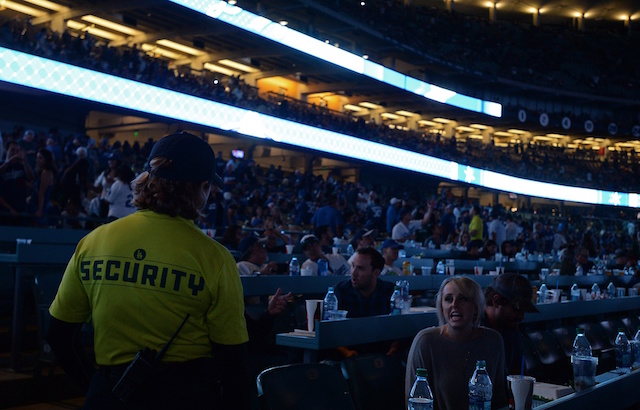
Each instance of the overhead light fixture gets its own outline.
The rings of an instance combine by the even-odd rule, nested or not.
[[[436,122],[444,124],[447,124],[452,122],[453,121],[448,119],[437,117],[439,118],[433,118],[433,121]]]
[[[345,104],[343,107],[344,109],[357,112],[365,110],[364,109],[363,107],[351,104]]]
[[[470,124],[470,127],[482,130],[490,128],[489,127],[489,126],[482,124]]]
[[[554,139],[550,137],[544,136],[537,136],[533,138],[536,141],[553,141]]]
[[[118,23],[113,22],[93,15],[86,15],[82,17],[81,16],[81,20],[94,24],[98,25],[102,27],[128,35],[133,36],[140,35],[144,33]]]
[[[418,123],[419,125],[426,126],[431,126],[429,127],[437,126],[438,124],[432,121],[426,120],[419,120]]]
[[[279,24],[282,26],[286,26],[288,25],[288,21],[284,20],[280,20],[282,21],[279,21]]]
[[[39,17],[48,13],[37,9],[21,4],[8,0],[5,0],[0,2],[0,6],[17,12],[35,17]]]
[[[479,131],[477,129],[465,126],[460,126],[456,127],[456,130],[460,132],[475,132]]]
[[[228,4],[230,5],[234,5],[238,2],[235,0],[228,0]]]
[[[400,116],[392,113],[385,112],[380,114],[381,117],[386,119],[395,120],[401,118]]]
[[[156,45],[149,44],[144,42],[141,47],[143,51],[150,53],[154,53],[161,56],[171,59],[177,60],[183,58],[183,56],[172,51],[161,48]]]
[[[254,73],[259,71],[259,70],[253,67],[227,59],[222,59],[224,60],[219,60],[218,63],[221,64],[228,66],[237,70],[243,71],[249,73]]]
[[[92,35],[103,38],[113,41],[123,40],[124,37],[114,33],[110,31],[103,30],[92,25],[88,25],[81,22],[76,21],[72,20],[67,20],[67,27],[76,30],[88,32]]]
[[[548,136],[548,137],[560,139],[567,138],[567,136],[559,134],[554,133],[545,134]]]
[[[369,58],[370,57],[366,54],[365,54],[361,57],[365,60],[368,60]]]
[[[527,133],[527,131],[516,129],[510,129],[507,131],[513,134],[522,135],[523,135]]]
[[[205,63],[203,67],[208,70],[214,72],[220,73],[229,76],[233,76],[238,74],[238,73],[230,69],[226,68],[210,63]]]
[[[59,12],[69,11],[69,8],[51,1],[45,0],[24,0],[24,1],[38,6],[44,8],[54,11]],[[0,1],[1,6],[3,2]]]
[[[366,108],[373,109],[379,109],[384,108],[380,105],[379,105],[369,102],[360,102],[359,105]]]
[[[400,110],[395,112],[396,114],[401,115],[407,117],[412,117],[418,115],[415,113],[404,110]]]
[[[192,47],[186,46],[170,40],[164,39],[156,40],[156,44],[176,50],[190,55],[199,56],[205,54],[200,50],[196,49]]]
[[[496,136],[512,137],[513,135],[512,133],[501,131],[496,131],[498,132],[494,132],[493,135]]]
[[[475,139],[480,140],[484,139],[482,135],[474,134],[470,134],[472,135],[468,135],[467,138]]]

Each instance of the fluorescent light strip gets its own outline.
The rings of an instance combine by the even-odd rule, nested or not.
[[[56,3],[46,0],[23,0],[26,2],[51,10],[58,12],[65,12],[69,10],[70,9],[66,7]],[[2,2],[0,0],[0,6]]]
[[[205,53],[204,52],[191,47],[180,44],[170,40],[162,39],[155,42],[158,43],[156,44],[166,47],[174,49],[190,55],[199,56]]]
[[[405,75],[309,36],[247,11],[241,8],[220,0],[170,0],[175,3],[221,21],[292,48],[349,70],[438,102],[496,117],[502,117],[502,108],[501,104],[466,96],[425,82]]]
[[[134,36],[143,34],[143,32],[131,28],[118,23],[113,22],[93,15],[85,15],[80,19],[90,23],[98,25],[126,35]]]
[[[12,10],[35,17],[39,17],[47,14],[46,12],[24,5],[8,0],[4,0],[0,2],[0,6]]]
[[[393,167],[504,191],[558,200],[639,208],[640,204],[636,193],[622,193],[559,185],[523,179],[475,168],[413,152],[293,122],[216,102],[85,69],[0,47],[0,81],[43,90],[123,108],[235,132],[254,137]]]

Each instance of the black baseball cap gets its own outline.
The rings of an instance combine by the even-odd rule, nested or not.
[[[538,313],[539,311],[533,303],[532,300],[533,290],[531,285],[527,278],[515,273],[505,273],[496,277],[491,287],[494,291],[507,300],[517,309],[525,312],[534,313]]]
[[[154,174],[161,178],[175,181],[190,182],[199,182],[206,181],[215,182],[221,189],[225,186],[222,180],[215,172],[215,155],[209,144],[200,138],[192,134],[185,132],[171,134],[164,137],[155,143],[149,156],[149,162],[153,159],[159,157],[165,157],[172,162],[169,166],[154,170]]]

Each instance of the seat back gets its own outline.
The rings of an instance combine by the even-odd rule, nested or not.
[[[544,374],[544,379],[538,381],[544,381],[556,384],[567,384],[572,378],[572,369],[564,351],[554,333],[548,330],[536,330],[527,332],[527,336],[533,344],[542,365],[542,369]]]
[[[378,354],[374,355],[355,356],[344,360],[341,364],[342,372],[348,383],[356,408],[360,410],[400,410],[405,408],[404,397],[405,367],[399,357]]]
[[[33,290],[36,314],[38,342],[39,347],[38,362],[35,369],[36,375],[40,375],[40,363],[46,363],[52,367],[50,369],[53,373],[55,360],[51,348],[46,340],[46,336],[50,321],[49,307],[55,297],[57,290],[62,278],[62,273],[45,273],[34,276]]]
[[[338,410],[351,410],[355,409],[349,390],[347,382],[338,368],[323,363],[305,363],[273,367],[262,371],[257,378],[257,388],[263,410],[323,410],[327,409]]]

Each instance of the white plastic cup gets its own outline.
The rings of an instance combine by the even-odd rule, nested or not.
[[[481,266],[476,266],[475,265],[474,270],[475,275],[482,275],[483,273],[483,267]]]
[[[335,254],[339,254],[339,247],[332,247],[332,253]]]
[[[284,246],[286,247],[286,253],[288,254],[292,254],[294,247],[294,245],[288,244]]]
[[[625,293],[626,289],[622,287],[618,287],[616,290],[618,299],[619,298],[625,296]]]
[[[634,287],[630,287],[628,292],[628,296],[637,296],[638,294],[638,289]]]
[[[454,275],[455,273],[455,267],[453,266],[447,266],[445,267],[446,271],[446,274],[449,275]]]
[[[313,271],[311,268],[307,266],[307,267],[301,269],[301,273],[300,271],[301,276],[313,276]]]
[[[530,376],[510,375],[507,378],[509,396],[509,408],[516,410],[531,410],[533,402],[533,393],[535,380],[536,379]]]
[[[315,331],[315,320],[321,320],[322,316],[322,312],[323,300],[311,299],[305,301],[306,305],[307,323],[307,331]]]

